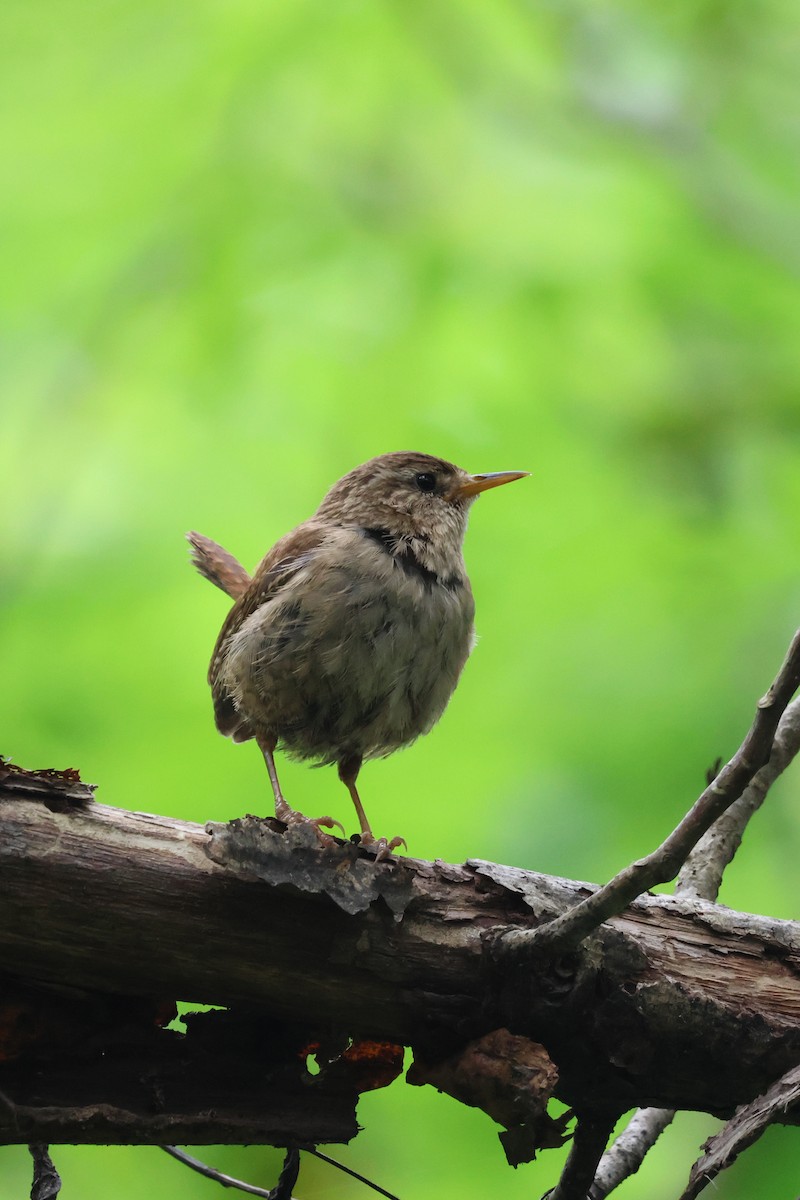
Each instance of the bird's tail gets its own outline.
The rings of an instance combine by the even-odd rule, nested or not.
[[[212,540],[192,530],[185,535],[191,547],[191,558],[193,564],[200,574],[224,592],[234,600],[241,596],[251,582],[251,577],[239,561],[221,546]]]

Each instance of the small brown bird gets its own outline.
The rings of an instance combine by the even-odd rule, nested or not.
[[[235,600],[217,640],[208,673],[218,730],[235,741],[255,739],[264,755],[274,794],[276,816],[285,823],[310,821],[288,805],[280,790],[274,759],[275,748],[286,749],[292,757],[337,765],[339,776],[348,788],[361,824],[361,844],[374,848],[380,860],[405,841],[374,837],[355,786],[363,759],[386,756],[430,730],[443,713],[474,643],[474,601],[461,550],[470,508],[478,493],[528,475],[520,470],[471,475],[451,463],[422,453],[403,452],[381,455],[352,470],[330,489],[314,516],[280,539],[258,566],[252,578],[234,557],[214,542],[194,532],[187,534],[198,571]],[[342,826],[327,815],[309,822],[318,828]]]

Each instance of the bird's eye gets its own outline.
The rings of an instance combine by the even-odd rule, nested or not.
[[[421,472],[416,475],[415,480],[416,484],[420,491],[427,493],[433,492],[436,487],[436,479],[434,474],[429,472]]]

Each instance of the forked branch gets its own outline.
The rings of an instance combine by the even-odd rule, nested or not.
[[[766,694],[758,703],[754,721],[738,751],[707,787],[677,827],[654,852],[624,868],[607,884],[568,912],[532,930],[510,932],[502,940],[502,951],[513,956],[551,955],[568,953],[604,922],[622,912],[630,903],[650,889],[673,879],[695,846],[716,820],[740,798],[757,773],[769,760],[778,724],[800,683],[800,634],[797,630],[778,675]]]

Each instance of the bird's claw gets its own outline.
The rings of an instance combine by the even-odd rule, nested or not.
[[[285,801],[280,805],[276,805],[276,817],[287,826],[298,825],[308,825],[312,826],[322,842],[327,845],[332,844],[334,839],[323,833],[321,827],[333,829],[338,828],[341,832],[342,837],[347,837],[344,828],[339,821],[327,815],[316,818],[310,818],[291,808]]]
[[[346,838],[346,833],[343,825],[337,820],[329,816],[325,816],[313,819],[303,818],[319,830],[321,826],[331,829],[338,828],[343,838]]]
[[[387,860],[395,849],[401,846],[408,849],[405,839],[401,837],[395,837],[388,841],[385,837],[376,838],[371,834],[362,834],[358,843],[365,848],[375,852],[375,863]]]

